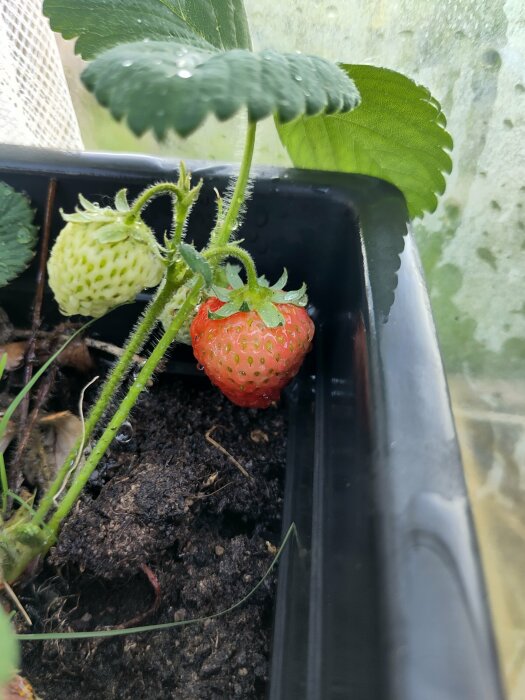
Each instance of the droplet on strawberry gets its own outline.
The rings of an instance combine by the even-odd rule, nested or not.
[[[66,224],[59,234],[51,252],[48,264],[49,282],[62,313],[66,315],[80,314],[86,316],[99,317],[115,306],[133,301],[138,293],[146,288],[156,286],[162,278],[164,265],[152,231],[139,217],[131,222],[126,221],[130,210],[123,205],[124,198],[121,191],[117,196],[119,209],[101,208],[82,197],[80,199],[84,209],[79,209],[73,214],[62,214]]]
[[[194,355],[212,382],[235,404],[246,407],[265,408],[279,399],[281,391],[297,373],[306,354],[310,349],[314,333],[314,324],[303,307],[291,304],[275,304],[285,320],[283,325],[269,328],[256,311],[241,311],[222,319],[209,318],[209,313],[216,313],[225,303],[213,297],[203,303],[191,325],[190,330]]]

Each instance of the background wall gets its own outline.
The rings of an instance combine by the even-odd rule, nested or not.
[[[510,700],[522,700],[525,696],[525,437],[525,144],[525,6],[521,0],[327,0],[288,0],[284,4],[269,0],[245,0],[256,47],[269,47],[313,53],[357,63],[372,63],[400,70],[430,88],[444,108],[455,143],[453,171],[437,211],[415,223],[415,231],[425,267],[449,381],[490,590]],[[79,60],[73,57],[70,46],[60,44],[86,149],[143,151],[198,158],[234,160],[241,149],[231,139],[239,131],[231,125],[218,125],[213,121],[186,142],[173,138],[161,147],[150,138],[134,139],[123,126],[114,125],[78,84]],[[287,159],[270,125],[261,126],[256,160],[264,163],[287,164]]]

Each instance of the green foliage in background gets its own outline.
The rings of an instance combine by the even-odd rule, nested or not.
[[[288,122],[303,114],[316,114],[348,111],[358,104],[359,96],[353,82],[334,64],[320,58],[294,54],[282,54],[268,50],[258,53],[242,50],[220,52],[209,46],[207,50],[187,47],[174,42],[153,41],[120,45],[104,53],[90,64],[83,74],[84,84],[112,114],[118,121],[126,116],[129,127],[139,136],[151,128],[159,139],[163,139],[170,128],[183,137],[195,131],[211,112],[221,121],[229,120],[245,105],[252,124],[274,113],[281,122]]]
[[[149,40],[168,40],[198,46],[200,38],[203,45],[210,44],[219,49],[252,48],[247,20],[242,0],[46,0],[43,6],[44,13],[50,20],[51,28],[60,33],[67,39],[78,38],[74,50],[86,60],[91,60],[104,51],[121,43]]]
[[[11,280],[19,275],[27,266],[33,256],[37,238],[37,227],[33,224],[34,212],[27,197],[17,192],[6,183],[0,182],[0,286],[4,286]]]
[[[445,191],[445,179],[442,173],[451,171],[452,162],[446,150],[452,148],[452,139],[445,129],[446,121],[439,104],[424,87],[418,85],[403,75],[387,69],[370,66],[344,64],[343,68],[356,84],[361,96],[361,105],[350,113],[338,115],[321,115],[311,119],[299,118],[290,124],[278,125],[279,134],[295,165],[305,168],[313,168],[375,176],[393,183],[404,193],[411,218],[420,216],[426,211],[434,211],[437,205],[436,193],[441,194]]]
[[[282,142],[296,166],[356,173],[384,178],[404,192],[412,218],[433,210],[446,184],[442,173],[451,171],[451,161],[447,151],[453,145],[439,104],[426,89],[399,74],[382,68],[344,64],[342,70],[322,59],[266,51],[253,55],[246,16],[242,0],[44,0],[44,12],[50,19],[52,28],[67,38],[78,37],[75,50],[87,59],[94,59],[83,75],[84,83],[117,120],[127,119],[128,126],[139,135],[151,129],[160,140],[172,129],[184,137],[199,127],[210,113],[222,120],[228,119],[246,105],[250,122],[255,122],[273,113]],[[356,110],[359,92],[362,104]]]

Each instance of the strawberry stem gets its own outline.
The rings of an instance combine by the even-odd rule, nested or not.
[[[245,269],[248,287],[250,291],[255,291],[259,285],[256,268],[254,261],[250,254],[245,250],[235,245],[223,245],[225,246],[211,248],[203,252],[203,256],[207,259],[214,258],[224,258],[231,257],[239,260]]]
[[[172,323],[162,336],[130,387],[127,393],[81,469],[76,475],[74,481],[64,496],[48,524],[48,528],[55,536],[63,519],[67,516],[88,480],[121,427],[128,417],[139,396],[145,388],[162,358],[173,342],[180,329],[197,304],[204,281],[200,277],[195,280],[190,293],[178,312],[174,317]]]
[[[85,423],[84,442],[88,441],[93,432],[113,398],[117,389],[127,374],[131,366],[133,356],[139,352],[148,337],[165,305],[170,299],[176,287],[173,283],[166,280],[164,286],[160,288],[156,295],[144,312],[142,319],[129,339],[122,355],[114,366],[105,383],[96,402],[93,406]],[[36,513],[39,518],[44,518],[53,505],[53,499],[59,491],[78,453],[79,443],[76,443],[61,467],[52,483],[42,499]]]
[[[256,123],[249,123],[248,127],[243,155],[238,178],[234,190],[227,213],[222,224],[212,233],[211,242],[211,247],[220,247],[226,245],[230,238],[232,231],[237,224],[240,210],[246,199],[246,191],[249,179],[249,175],[253,156],[256,132]]]
[[[147,188],[136,198],[126,218],[126,223],[131,223],[140,216],[143,209],[155,198],[164,194],[171,194],[174,201],[174,231],[170,245],[173,251],[182,241],[185,223],[192,207],[199,195],[203,183],[202,179],[195,187],[191,188],[191,174],[186,171],[185,163],[181,161],[179,169],[179,177],[177,183],[167,182],[162,182]]]
[[[171,194],[176,196],[178,203],[184,197],[178,184],[167,182],[162,182],[150,187],[146,189],[137,197],[132,206],[129,213],[126,218],[126,223],[132,223],[141,213],[144,208],[150,204],[153,199],[164,194]]]

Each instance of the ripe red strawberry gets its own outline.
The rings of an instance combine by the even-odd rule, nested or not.
[[[216,297],[212,297],[202,304],[191,325],[190,331],[194,355],[212,382],[235,404],[246,407],[265,408],[278,399],[283,388],[296,375],[306,354],[310,349],[314,333],[314,325],[304,308],[293,304],[285,303],[275,305],[284,319],[284,325],[268,327],[256,311],[240,311],[222,319],[209,318],[209,312],[215,313],[225,304]]]

